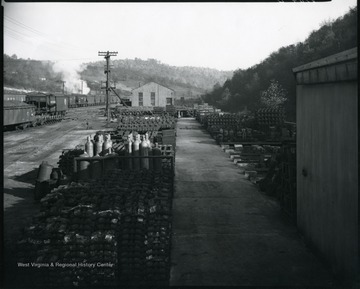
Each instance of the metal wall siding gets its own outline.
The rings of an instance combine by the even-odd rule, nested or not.
[[[331,66],[321,67],[314,67],[310,70],[304,70],[296,69],[297,91],[297,223],[306,240],[314,246],[330,263],[334,272],[343,277],[351,279],[355,277],[359,268],[358,203],[358,130],[357,124],[358,106],[358,85],[356,77],[357,71],[354,65],[357,61],[352,53],[348,63],[344,62],[338,63],[332,61]],[[342,59],[346,59],[346,54],[342,54]],[[327,63],[322,60],[318,63]],[[303,172],[307,173],[306,177]]]
[[[350,83],[345,83],[340,86],[336,84],[329,84],[309,86],[298,86],[297,91],[298,96],[297,125],[297,158],[298,226],[311,243],[315,244],[319,249],[334,265],[334,271],[339,272],[343,270],[350,272],[356,267],[358,252],[358,224],[357,220],[358,204],[357,186],[358,182],[357,156],[358,152],[357,143],[358,134],[357,127],[357,101],[355,96],[357,92],[357,85]],[[302,173],[303,168],[309,175],[305,178]]]
[[[348,74],[350,79],[358,79],[358,62],[356,61],[357,62],[352,62],[347,64]]]

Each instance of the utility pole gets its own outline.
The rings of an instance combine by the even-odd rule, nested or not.
[[[104,52],[100,52],[99,50],[98,55],[99,56],[104,56],[104,57],[106,60],[106,67],[104,71],[105,74],[107,75],[106,80],[106,88],[105,86],[106,92],[106,109],[107,121],[109,124],[111,118],[110,113],[109,96],[109,92],[111,89],[111,87],[109,81],[110,68],[109,65],[110,56],[117,56],[117,53],[119,52],[108,52],[110,51]]]

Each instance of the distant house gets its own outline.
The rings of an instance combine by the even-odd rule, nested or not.
[[[132,90],[132,106],[151,106],[164,107],[167,105],[174,105],[175,92],[171,89],[154,82],[150,82],[146,84]]]

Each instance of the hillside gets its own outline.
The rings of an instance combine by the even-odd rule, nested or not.
[[[296,121],[296,85],[292,69],[296,67],[312,61],[332,55],[357,46],[357,6],[343,16],[333,21],[327,21],[317,30],[312,32],[305,41],[284,47],[270,54],[270,56],[260,63],[247,69],[235,71],[233,77],[224,83],[224,85],[214,87],[213,91],[205,95],[205,101],[210,103],[227,111],[236,112],[240,111],[246,108],[253,111],[262,106],[261,97],[271,86],[274,81],[279,84],[279,89],[285,92],[286,100],[284,104],[288,121]]]
[[[114,58],[111,61],[111,79],[115,82],[117,87],[121,86],[123,90],[130,90],[149,81],[153,81],[171,88],[176,91],[176,96],[186,98],[199,96],[212,89],[216,83],[222,84],[229,78],[231,78],[233,73],[230,71],[219,71],[214,69],[193,67],[177,67],[164,64],[154,59],[143,60],[138,58],[132,59],[118,60]],[[86,68],[81,73],[82,78],[90,81],[94,81],[103,77],[104,61],[97,61],[99,62],[88,63]],[[88,83],[89,87],[91,87],[91,83]]]
[[[154,59],[142,60],[138,58],[122,60],[111,58],[111,82],[116,84],[117,91],[128,96],[132,89],[153,80],[176,91],[176,98],[197,98],[211,90],[216,83],[223,84],[227,79],[232,77],[232,71],[225,72],[207,68],[189,67],[179,67],[163,64]],[[79,65],[66,63],[64,64],[55,63],[50,61],[40,61],[28,59],[18,59],[16,55],[9,56],[4,53],[4,86],[21,89],[55,92],[80,92],[87,93],[91,90],[99,93],[101,90],[101,82],[105,81],[104,68],[105,60]]]

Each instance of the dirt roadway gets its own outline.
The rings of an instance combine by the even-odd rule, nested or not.
[[[3,193],[4,205],[3,203],[4,219],[4,236],[5,262],[15,254],[13,247],[14,243],[21,236],[21,229],[31,222],[33,216],[39,212],[39,203],[34,200],[33,190],[38,169],[42,161],[46,161],[51,165],[58,167],[57,163],[61,154],[64,149],[71,149],[80,144],[85,144],[87,135],[94,135],[96,131],[106,129],[106,120],[100,107],[90,107],[88,108],[79,108],[70,110],[67,115],[65,120],[54,124],[35,128],[30,128],[24,131],[20,131],[4,132],[3,137],[4,160]],[[89,130],[86,129],[86,121],[89,121]],[[11,274],[5,274],[5,276],[11,276]]]
[[[331,288],[333,281],[332,276],[321,262],[306,246],[298,234],[295,226],[282,217],[279,205],[273,199],[259,191],[241,172],[195,119],[180,119],[177,123],[177,133],[175,189],[173,204],[173,230],[171,259],[172,263],[170,282],[170,286],[256,286],[290,286],[312,287]]]

